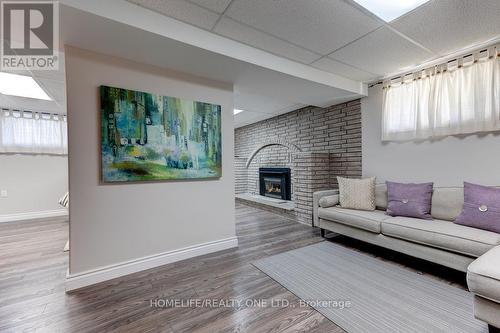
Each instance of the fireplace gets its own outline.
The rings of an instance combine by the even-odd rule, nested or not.
[[[291,185],[290,168],[259,168],[259,189],[260,195],[268,197],[286,200],[291,200]]]

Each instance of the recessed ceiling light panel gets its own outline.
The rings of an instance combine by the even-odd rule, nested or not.
[[[2,72],[0,72],[0,93],[5,95],[9,95],[23,97],[46,100],[52,100],[47,94],[33,78],[29,76],[20,75]]]
[[[396,0],[398,1],[390,0],[354,0],[354,1],[368,10],[385,21],[390,22],[414,9],[430,0]]]

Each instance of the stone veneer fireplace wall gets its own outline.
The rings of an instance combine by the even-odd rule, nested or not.
[[[360,99],[324,108],[312,107],[307,107],[239,128],[235,129],[235,154],[236,194],[244,193],[259,194],[259,168],[272,167],[290,168],[292,183],[292,199],[295,203],[294,215],[300,222],[311,223],[312,215],[312,192],[324,189],[337,188],[336,176],[361,177],[361,107]],[[251,159],[253,153],[260,148],[261,148]]]

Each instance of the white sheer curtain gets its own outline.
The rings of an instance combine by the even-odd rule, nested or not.
[[[398,84],[391,83],[384,87],[382,130],[382,141],[398,141],[436,137],[450,135],[495,131],[500,130],[500,58],[495,49],[489,53],[495,55],[480,58],[479,55],[472,57],[469,62],[461,61],[453,66],[447,66],[414,74],[408,81],[404,79]]]
[[[67,155],[67,122],[65,116],[57,115],[51,115],[43,113],[29,112],[1,109],[0,112],[0,153],[19,153],[42,154],[48,154]]]

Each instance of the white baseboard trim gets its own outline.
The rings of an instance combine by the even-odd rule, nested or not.
[[[0,223],[9,222],[29,220],[43,218],[48,218],[64,216],[68,215],[68,209],[58,209],[56,210],[51,210],[43,211],[31,212],[12,214],[8,214],[0,215]]]
[[[206,254],[237,247],[238,243],[237,237],[230,237],[232,238],[223,239],[191,246],[137,259],[124,262],[113,265],[105,266],[99,269],[91,270],[76,274],[68,274],[66,280],[66,292],[71,291],[126,275],[149,269],[171,263],[187,259]]]

